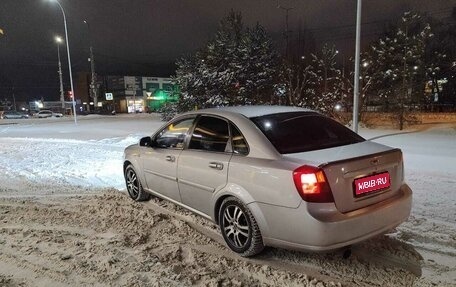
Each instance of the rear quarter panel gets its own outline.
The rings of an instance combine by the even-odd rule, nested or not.
[[[286,161],[254,158],[241,156],[233,156],[229,164],[228,179],[228,185],[238,186],[249,194],[249,202],[244,202],[247,204],[251,202],[259,202],[274,205],[292,208],[297,208],[302,200],[298,193],[294,184],[292,171],[300,165]]]

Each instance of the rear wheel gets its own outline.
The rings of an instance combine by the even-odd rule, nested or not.
[[[264,248],[261,233],[256,221],[251,212],[240,200],[234,197],[227,197],[222,203],[219,212],[219,222],[222,235],[229,248],[242,256],[247,257],[255,255],[261,252]]]
[[[126,167],[124,175],[125,177],[127,189],[129,195],[133,200],[138,201],[142,201],[149,200],[150,198],[150,194],[144,191],[142,187],[141,183],[132,165],[131,164]]]

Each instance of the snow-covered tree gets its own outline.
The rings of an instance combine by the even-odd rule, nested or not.
[[[390,33],[373,44],[368,52],[368,58],[364,61],[368,61],[370,65],[366,71],[372,78],[373,84],[378,92],[377,96],[381,99],[386,108],[397,111],[399,126],[401,130],[403,126],[405,118],[404,113],[413,106],[419,104],[424,94],[425,77],[426,73],[425,56],[425,52],[426,42],[433,36],[429,23],[428,25],[418,13],[406,12],[401,18],[398,24]]]
[[[201,108],[217,106],[268,103],[273,94],[276,80],[278,56],[274,49],[270,38],[263,27],[258,24],[252,28],[245,28],[242,23],[242,14],[231,11],[228,16],[222,19],[218,30],[213,40],[208,43],[203,49],[194,55],[177,60],[177,68],[175,80],[181,89],[181,98],[178,104],[178,111],[183,111],[195,108]]]
[[[342,89],[341,71],[336,68],[336,57],[338,53],[334,45],[325,44],[322,48],[320,54],[312,54],[312,59],[313,73],[317,74],[316,82],[317,86],[315,95],[310,95],[312,94],[305,95],[305,101],[308,107],[315,109],[323,113],[330,115],[334,112],[334,108],[337,103],[344,100],[345,94]]]
[[[240,52],[242,65],[239,67],[237,80],[239,80],[235,86],[237,89],[237,102],[244,104],[262,104],[269,103],[274,92],[274,84],[277,80],[278,60],[278,56],[275,51],[271,40],[264,28],[257,23],[253,28],[247,28],[243,37]]]
[[[295,106],[307,107],[329,115],[333,114],[335,105],[343,100],[346,95],[343,89],[343,84],[340,70],[336,68],[336,57],[338,53],[334,45],[324,44],[319,54],[311,54],[311,58],[310,62],[306,62],[304,56],[301,62],[295,63],[284,62],[282,66],[281,79],[285,97],[284,96],[285,104]]]
[[[282,78],[283,88],[285,98],[284,104],[292,106],[298,106],[303,107],[307,106],[307,100],[316,97],[318,83],[318,75],[314,71],[314,67],[302,61],[294,64],[286,62],[283,63],[282,72]]]

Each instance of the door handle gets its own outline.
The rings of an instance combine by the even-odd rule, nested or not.
[[[223,163],[215,162],[210,162],[209,165],[209,167],[214,169],[223,170]]]
[[[168,155],[164,158],[168,161],[173,162],[175,161],[175,157],[170,155]]]

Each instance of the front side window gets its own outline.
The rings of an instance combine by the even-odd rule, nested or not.
[[[179,120],[169,125],[160,132],[155,139],[157,148],[166,148],[183,149],[186,134],[193,124],[194,118],[186,118],[188,119]]]
[[[352,144],[364,141],[362,137],[352,131],[339,123],[329,118],[316,113],[302,112],[290,112],[286,113],[273,114],[251,118],[251,119],[265,135],[275,147],[279,153],[284,154],[303,152],[317,150],[334,147]]]
[[[206,116],[202,116],[199,120],[196,126],[190,141],[189,149],[201,150],[215,152],[224,152],[228,151],[229,135],[228,123],[224,120],[218,118]]]

